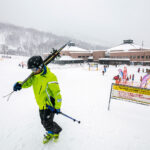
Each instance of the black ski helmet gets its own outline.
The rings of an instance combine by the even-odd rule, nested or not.
[[[40,56],[33,56],[30,58],[29,59],[27,63],[28,69],[37,68],[41,68],[41,70],[44,66],[44,63],[42,57]]]

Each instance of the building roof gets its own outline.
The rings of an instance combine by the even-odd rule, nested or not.
[[[69,53],[77,53],[81,54],[81,53],[85,54],[92,53],[91,51],[72,51]]]
[[[120,45],[106,50],[110,52],[113,51],[127,51],[135,49],[141,49],[139,50],[143,49],[141,46],[133,44],[122,44]],[[145,47],[144,49],[146,49]]]
[[[114,51],[119,52],[126,52],[134,50],[148,49],[150,48],[146,48],[142,46],[137,45],[133,43],[133,40],[129,39],[130,40],[125,40],[124,39],[123,44],[121,44],[118,46],[108,49],[107,50],[108,54],[110,52],[116,52]]]
[[[68,45],[61,51],[66,51],[75,52],[73,51],[78,52],[76,51],[81,52],[88,52],[88,50],[84,49],[74,46],[68,46]]]
[[[103,49],[102,50],[98,49],[100,50],[91,50],[91,52],[102,52],[100,51],[104,52],[103,51],[105,52],[107,50]]]

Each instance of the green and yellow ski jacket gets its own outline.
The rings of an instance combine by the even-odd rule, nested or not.
[[[55,108],[56,109],[60,109],[61,105],[62,99],[60,92],[59,83],[58,85],[57,77],[52,73],[48,67],[44,66],[44,68],[42,72],[36,75],[35,75],[25,82],[22,86],[22,88],[27,88],[31,86],[33,86],[33,89],[36,101],[38,105],[40,110],[48,108],[45,106],[48,105]],[[52,103],[52,98],[55,101],[53,102]]]

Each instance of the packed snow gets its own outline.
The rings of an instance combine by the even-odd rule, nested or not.
[[[40,122],[38,107],[35,101],[32,88],[24,89],[18,92],[14,92],[8,101],[3,97],[11,92],[15,82],[24,80],[31,72],[26,67],[22,68],[19,64],[22,62],[26,63],[28,59],[27,57],[13,57],[9,59],[0,58],[0,69],[1,71],[0,80],[0,150],[47,150],[51,149],[56,150],[126,150],[150,150],[150,134],[149,130],[150,126],[150,106],[148,106],[122,101],[112,99],[110,111],[107,110],[110,93],[110,90],[113,77],[118,74],[118,69],[124,67],[123,65],[118,67],[110,66],[104,76],[102,75],[103,65],[99,65],[99,71],[89,71],[87,64],[62,65],[50,64],[49,66],[52,72],[57,75],[63,100],[62,104],[61,111],[74,118],[81,121],[81,125],[61,115],[55,115],[55,121],[63,128],[58,143],[50,142],[44,145],[42,141],[45,131]],[[137,73],[138,67],[144,68],[145,69],[150,67],[137,66],[127,66],[128,74],[135,74],[135,79],[138,83],[140,76],[146,75],[143,72]]]

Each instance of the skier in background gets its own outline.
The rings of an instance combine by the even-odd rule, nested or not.
[[[106,71],[106,66],[104,64],[104,74]]]
[[[132,76],[132,84],[134,81],[134,73]]]
[[[144,67],[142,70],[144,74]]]
[[[142,82],[143,77],[141,75],[140,78],[140,82]]]
[[[102,73],[104,77],[104,72],[105,74],[104,69],[102,72]]]
[[[60,89],[58,84],[57,77],[51,72],[49,68],[45,66],[42,58],[40,57],[42,56],[34,56],[30,58],[27,63],[28,67],[28,69],[31,69],[34,74],[34,76],[33,76],[29,79],[22,85],[21,86],[21,82],[18,82],[14,85],[13,90],[15,91],[20,90],[23,88],[27,88],[33,86],[34,96],[35,94],[36,101],[39,107],[39,112],[41,120],[41,122],[46,131],[47,131],[45,135],[44,134],[43,145],[51,140],[57,141],[59,137],[59,133],[63,130],[62,129],[57,123],[53,121],[54,117],[55,114],[59,114],[60,112],[62,98],[60,93]]]

